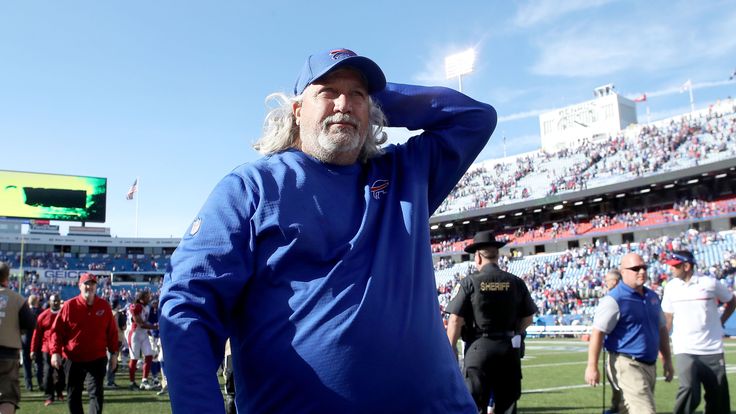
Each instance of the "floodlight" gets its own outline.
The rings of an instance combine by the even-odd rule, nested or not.
[[[449,79],[464,75],[472,72],[474,68],[474,64],[476,55],[475,49],[472,48],[462,52],[445,57],[445,70],[447,79]]]

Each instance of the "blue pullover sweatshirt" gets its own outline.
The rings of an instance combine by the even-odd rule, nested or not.
[[[448,88],[388,84],[385,90],[373,96],[387,116],[389,125],[424,131],[401,145],[389,145],[382,155],[348,166],[327,165],[297,150],[287,150],[238,167],[217,184],[172,257],[172,268],[162,286],[160,327],[174,413],[224,412],[222,397],[216,376],[226,339],[230,336],[239,413],[476,413],[476,408],[463,380],[442,325],[438,303],[430,248],[429,218],[484,147],[496,125],[495,109]]]

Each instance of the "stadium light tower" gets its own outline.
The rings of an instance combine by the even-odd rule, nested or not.
[[[445,70],[447,79],[451,79],[457,77],[459,82],[459,91],[462,92],[462,76],[473,72],[476,55],[475,49],[471,48],[465,51],[445,57]]]

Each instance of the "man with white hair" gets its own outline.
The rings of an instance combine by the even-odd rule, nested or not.
[[[216,373],[223,358],[225,339],[231,338],[237,411],[278,413],[377,412],[475,413],[475,405],[465,386],[445,336],[436,294],[428,220],[484,147],[496,125],[495,109],[448,88],[389,84],[376,62],[340,47],[308,56],[294,87],[294,97],[279,95],[283,104],[267,116],[264,136],[254,146],[266,156],[235,169],[217,185],[172,256],[172,270],[165,278],[161,296],[161,335],[167,361],[170,395],[174,412],[223,412],[224,405]],[[382,126],[392,126],[424,131],[403,144],[380,147],[386,141]],[[190,355],[198,355],[197,364],[191,364]]]
[[[51,365],[58,369],[62,367],[62,355],[64,371],[66,375],[68,405],[70,414],[84,414],[82,396],[85,386],[89,397],[89,414],[97,414],[102,412],[104,400],[104,391],[103,384],[106,372],[109,352],[113,361],[113,370],[116,364],[116,354],[119,349],[117,328],[109,303],[96,295],[97,283],[96,276],[90,273],[82,273],[78,281],[79,295],[65,302],[51,329]]]

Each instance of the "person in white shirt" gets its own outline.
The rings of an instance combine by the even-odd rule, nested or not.
[[[723,326],[734,311],[736,304],[736,298],[724,284],[714,278],[695,274],[696,263],[691,252],[684,250],[678,250],[671,253],[665,263],[671,267],[673,278],[666,284],[662,305],[668,329],[671,333],[679,384],[674,410],[675,414],[694,413],[701,400],[701,384],[705,391],[705,414],[730,413],[730,400],[723,349]],[[719,315],[718,303],[726,304],[723,313]]]

